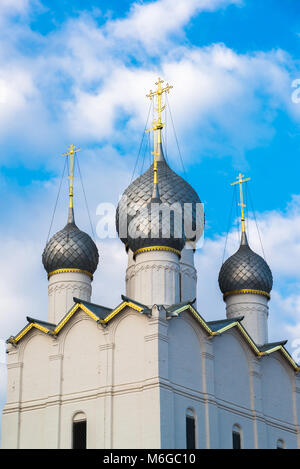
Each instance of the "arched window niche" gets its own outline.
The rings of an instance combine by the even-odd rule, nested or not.
[[[242,432],[241,427],[237,424],[235,424],[232,429],[232,448],[235,449],[242,449]]]
[[[73,416],[72,427],[72,449],[86,449],[87,445],[87,422],[86,415],[82,412],[78,412]]]
[[[285,449],[286,447],[284,440],[280,439],[277,440],[276,449]]]
[[[194,410],[190,408],[188,408],[186,412],[186,448],[189,449],[195,449],[197,448],[196,439],[196,415]]]

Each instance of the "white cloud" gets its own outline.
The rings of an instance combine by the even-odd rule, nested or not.
[[[9,14],[21,13],[23,14],[28,11],[29,6],[31,2],[31,0],[1,0],[0,7],[0,13]]]
[[[174,85],[170,98],[178,133],[187,136],[182,142],[187,161],[195,144],[199,154],[230,155],[240,159],[246,150],[268,142],[274,135],[273,123],[278,109],[285,109],[295,120],[300,118],[300,110],[291,101],[290,74],[291,58],[282,51],[273,51],[266,53],[238,54],[221,43],[203,48],[184,46],[171,34],[183,32],[183,27],[195,15],[204,10],[211,11],[241,2],[226,0],[188,0],[175,2],[168,0],[162,0],[145,4],[135,4],[127,17],[119,20],[107,20],[101,27],[87,14],[68,21],[58,30],[46,37],[41,37],[25,26],[16,30],[14,40],[4,36],[5,47],[0,48],[0,116],[2,137],[5,141],[16,134],[27,158],[43,157],[46,165],[50,162],[49,155],[65,141],[79,139],[83,143],[102,143],[112,138],[116,146],[133,142],[137,147],[149,106],[145,95],[153,85],[159,74]],[[149,40],[154,41],[152,31],[161,50],[151,52],[143,45]],[[31,54],[20,53],[22,40],[34,46]],[[153,26],[160,16],[159,36]],[[157,65],[153,66],[152,53],[156,54]],[[162,38],[169,38],[170,44],[165,44]],[[151,30],[151,34],[146,31],[145,21]],[[172,6],[172,15],[166,14]],[[51,142],[45,150],[45,141]]]
[[[0,71],[0,132],[4,133],[12,124],[17,115],[24,110],[28,111],[29,104],[36,94],[35,86],[33,82],[33,78],[28,70],[22,68],[14,65],[6,68],[2,68]]]
[[[238,5],[242,2],[238,0],[181,0],[174,2],[174,0],[162,0],[146,4],[134,3],[132,7],[128,18],[113,22],[108,25],[109,32],[121,40],[139,41],[146,49],[149,54],[157,54],[167,45],[163,44],[171,33],[182,33],[182,29],[194,15],[198,14],[203,11],[214,11],[232,4]]]

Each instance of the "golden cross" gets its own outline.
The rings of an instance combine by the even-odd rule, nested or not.
[[[237,176],[238,181],[231,183],[232,186],[238,184],[240,184],[240,203],[238,204],[241,208],[241,216],[242,228],[242,232],[245,232],[245,220],[244,209],[246,206],[243,202],[243,193],[242,184],[250,180],[250,178],[243,179],[244,177],[245,176],[240,173],[238,177]]]
[[[75,154],[81,150],[80,148],[76,148],[73,144],[71,144],[68,149],[69,150],[61,155],[66,157],[70,156],[70,173],[69,177],[70,181],[70,191],[69,195],[70,199],[69,206],[71,208],[73,208],[73,191],[74,171],[74,154]]]
[[[166,106],[162,104],[162,95],[165,93],[169,93],[170,89],[174,87],[172,86],[167,83],[165,87],[163,89],[162,84],[165,81],[163,80],[159,77],[157,82],[155,83],[157,86],[157,90],[155,91],[150,90],[149,94],[146,95],[146,97],[150,98],[151,101],[153,97],[157,96],[157,108],[154,109],[157,113],[157,120],[153,122],[153,127],[147,131],[158,131],[157,145],[161,143],[161,131],[164,126],[164,125],[161,121],[161,116]]]
[[[162,142],[161,137],[161,130],[163,129],[164,125],[161,120],[162,116],[162,112],[164,111],[166,106],[162,104],[162,96],[164,93],[168,93],[173,86],[168,84],[168,82],[164,88],[162,86],[163,80],[159,77],[157,82],[155,83],[157,86],[157,90],[155,91],[150,90],[149,94],[145,95],[151,100],[157,95],[157,107],[154,108],[157,114],[157,119],[153,121],[153,127],[145,131],[147,132],[154,131],[154,149],[153,153],[154,157],[154,182],[157,182],[157,158],[156,158],[159,154],[159,146]]]

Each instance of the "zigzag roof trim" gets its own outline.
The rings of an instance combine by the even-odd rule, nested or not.
[[[46,334],[56,336],[77,311],[81,310],[90,316],[96,322],[101,324],[105,327],[114,317],[127,307],[129,307],[143,314],[151,315],[151,310],[146,306],[127,297],[122,294],[122,302],[114,309],[109,308],[82,300],[74,297],[75,304],[57,325],[43,321],[27,317],[28,324],[15,336],[10,337],[6,342],[15,345],[34,327]],[[287,341],[275,342],[258,347],[240,322],[242,321],[243,317],[206,322],[203,318],[192,305],[195,302],[183,302],[178,304],[173,305],[166,309],[166,315],[169,319],[180,316],[180,314],[186,311],[190,313],[197,322],[205,331],[211,337],[221,334],[233,328],[237,328],[238,331],[243,337],[258,358],[268,355],[274,352],[279,351],[296,372],[300,372],[300,368],[291,356],[284,346]]]

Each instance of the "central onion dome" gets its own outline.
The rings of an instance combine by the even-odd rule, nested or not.
[[[153,178],[154,164],[152,164],[149,169],[135,180],[129,186],[124,192],[121,198],[116,211],[116,228],[120,238],[126,246],[131,248],[135,252],[136,248],[140,249],[143,239],[140,239],[141,243],[132,243],[129,238],[128,234],[131,226],[138,227],[138,220],[142,220],[148,212],[153,190]],[[182,225],[183,223],[184,209],[184,204],[191,204],[185,207],[186,213],[190,208],[191,214],[191,226],[192,230],[197,230],[193,240],[197,241],[201,237],[204,226],[204,218],[201,210],[196,211],[197,204],[201,203],[199,197],[194,189],[181,177],[172,170],[167,163],[164,157],[162,146],[160,143],[158,150],[157,161],[157,176],[159,183],[159,203],[167,204],[170,206],[177,203],[182,207]],[[146,216],[147,221],[144,222],[141,231],[148,230],[148,216]],[[181,239],[180,244],[180,250],[184,247],[185,241]],[[174,212],[174,220],[178,218]],[[170,238],[170,242],[173,247],[173,242]],[[176,229],[174,225],[174,231],[176,234]],[[178,245],[175,249],[179,248]]]
[[[134,254],[141,250],[147,249],[164,248],[171,250],[179,254],[183,248],[185,243],[185,239],[182,229],[182,212],[180,204],[171,208],[168,203],[163,204],[160,197],[157,179],[157,161],[155,160],[153,169],[154,177],[152,197],[146,206],[141,209],[133,218],[128,228],[128,246]]]
[[[74,217],[73,208],[69,208],[69,214],[68,221],[65,227],[54,235],[47,244],[42,255],[42,260],[44,267],[48,274],[61,270],[82,271],[92,276],[96,269],[98,264],[99,256],[97,246],[88,234],[80,230],[75,224]]]
[[[268,265],[264,259],[253,251],[251,249],[248,243],[246,233],[242,231],[241,243],[237,252],[227,259],[221,268],[219,275],[219,285],[224,296],[237,293],[246,293],[250,290],[253,293],[257,293],[269,295],[273,285],[273,279],[271,271]]]

